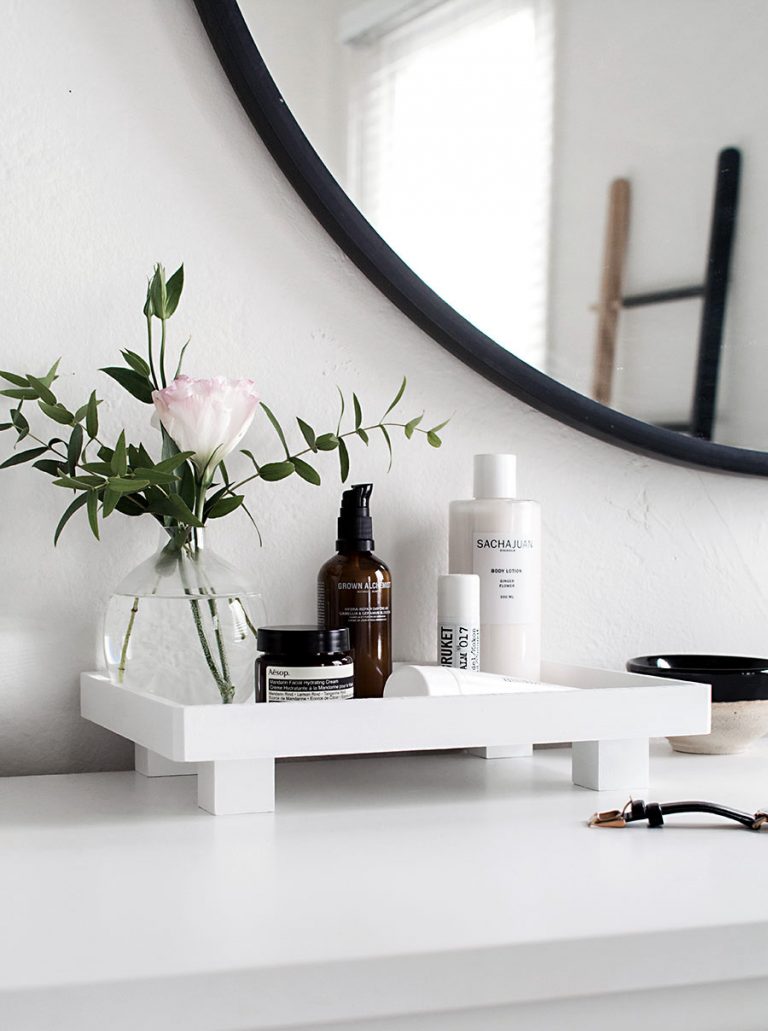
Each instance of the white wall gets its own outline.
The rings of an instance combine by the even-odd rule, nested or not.
[[[398,441],[394,471],[387,477],[382,450],[355,449],[355,477],[376,479],[375,516],[378,549],[395,571],[396,651],[400,657],[427,658],[432,652],[435,576],[446,567],[447,502],[468,492],[473,451],[510,449],[520,455],[522,493],[542,499],[546,523],[545,650],[549,656],[619,667],[626,657],[654,649],[706,649],[761,654],[768,650],[766,483],[681,469],[606,446],[532,411],[463,367],[400,315],[342,255],[295,197],[244,116],[209,48],[191,2],[184,0],[30,0],[7,6],[0,44],[2,263],[0,366],[38,370],[63,353],[62,395],[76,399],[96,380],[108,401],[103,419],[115,429],[126,418],[137,435],[143,415],[95,369],[113,360],[120,346],[141,346],[144,278],[153,260],[186,261],[189,288],[172,328],[177,342],[192,331],[189,372],[253,375],[271,405],[285,418],[298,412],[318,424],[333,418],[335,382],[380,406],[407,371],[412,412],[423,406],[437,419],[455,412],[443,451]],[[156,545],[153,526],[111,518],[98,545],[79,521],[53,550],[52,532],[65,500],[44,477],[24,468],[0,472],[0,550],[3,578],[0,612],[0,773],[125,768],[132,758],[126,743],[79,720],[77,674],[98,662],[99,616],[111,586]],[[261,553],[245,519],[229,518],[216,531],[219,551],[256,570],[276,622],[312,618],[315,570],[332,550],[339,488],[331,455],[321,490],[298,481],[260,486],[251,496],[267,542]],[[263,422],[247,442],[262,455],[275,446]]]
[[[768,369],[767,304],[763,273],[768,247],[768,97],[764,57],[768,44],[768,5],[758,0],[557,0],[557,57],[550,311],[551,373],[583,393],[590,393],[597,320],[590,307],[598,298],[608,186],[613,177],[628,176],[633,192],[626,289],[629,293],[701,283],[705,270],[717,152],[726,145],[743,148],[743,180],[725,332],[717,440],[757,448],[768,446],[768,425],[759,395]],[[622,312],[615,389],[615,406],[636,416],[656,420],[685,417],[690,406],[701,304],[690,301]]]

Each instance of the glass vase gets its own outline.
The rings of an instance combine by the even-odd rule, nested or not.
[[[205,546],[202,530],[170,530],[164,533],[159,551],[136,568],[118,585],[107,606],[104,628],[104,646],[107,669],[113,682],[130,689],[149,692],[186,704],[246,702],[254,698],[257,627],[266,621],[262,599],[240,572]]]

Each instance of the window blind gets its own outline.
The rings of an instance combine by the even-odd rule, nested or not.
[[[530,363],[542,367],[545,360],[547,263],[551,153],[553,33],[550,0],[446,0],[399,21],[394,30],[370,31],[350,49],[352,80],[347,179],[355,202],[392,246],[429,285],[482,330]]]

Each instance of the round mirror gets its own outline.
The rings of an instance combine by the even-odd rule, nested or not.
[[[768,208],[761,201],[768,184],[762,61],[768,42],[768,5],[762,0],[402,0],[241,0],[241,4],[197,0],[201,14],[235,87],[272,151],[349,254],[407,312],[457,355],[528,402],[578,427],[628,445],[693,463],[766,474],[768,427],[759,396],[764,364],[761,252],[768,252]],[[315,162],[293,118],[321,160]]]

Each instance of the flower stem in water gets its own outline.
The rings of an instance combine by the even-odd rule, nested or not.
[[[124,677],[127,659],[127,653],[130,639],[138,608],[139,598],[134,596],[130,614],[129,621],[123,641],[119,666],[118,669],[118,683],[122,684]]]

